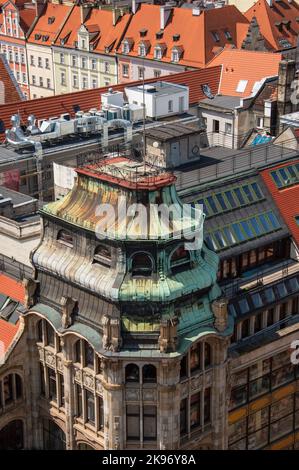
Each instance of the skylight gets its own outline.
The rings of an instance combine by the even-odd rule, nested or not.
[[[246,87],[248,83],[248,80],[240,80],[237,86],[236,91],[236,92],[241,93],[245,92]]]
[[[228,190],[210,195],[195,202],[203,205],[203,209],[206,217],[210,217],[214,215],[223,213],[228,212],[240,207],[247,206],[262,200],[264,196],[257,182],[255,180],[254,182],[239,186],[240,187],[234,187]]]
[[[273,232],[277,230],[281,227],[277,218],[273,211],[268,211],[243,220],[238,220],[235,222],[222,228],[219,228],[208,233],[206,239],[208,246],[216,251],[220,251],[224,249],[240,243],[248,241]]]
[[[271,176],[275,183],[278,189],[282,189],[298,183],[299,181],[299,164],[294,164],[279,169],[271,172]]]

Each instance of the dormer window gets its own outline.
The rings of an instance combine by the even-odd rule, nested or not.
[[[73,247],[73,237],[71,233],[68,231],[63,229],[58,232],[57,239],[59,242],[60,243],[68,246],[69,247]]]
[[[171,61],[176,63],[179,62],[181,56],[181,52],[183,52],[178,48],[173,48],[171,54]]]
[[[161,60],[163,56],[166,49],[166,45],[164,44],[158,44],[155,46],[154,53],[154,59],[159,60]]]
[[[138,52],[139,56],[143,57],[146,56],[146,49],[144,44],[140,44],[138,50]]]
[[[219,42],[220,40],[219,34],[217,32],[213,32],[211,33],[215,42]]]
[[[158,31],[156,34],[156,39],[159,40],[163,38],[163,31]]]
[[[174,251],[171,257],[170,264],[170,266],[172,274],[176,274],[180,272],[184,271],[190,268],[190,253],[187,249],[186,251],[183,244]]]
[[[131,261],[131,268],[132,276],[136,276],[147,277],[151,276],[153,269],[153,263],[151,257],[147,254],[142,252],[134,254]]]
[[[232,36],[230,32],[227,30],[224,32],[226,39],[231,40],[232,40]]]
[[[140,37],[145,37],[147,34],[147,29],[143,29],[139,31],[140,35]]]
[[[179,41],[180,37],[180,34],[176,34],[174,35],[173,36],[173,41],[175,42]]]
[[[125,39],[122,44],[122,53],[127,54],[130,52],[132,45],[132,41],[128,40],[130,39]]]
[[[49,17],[48,20],[48,24],[53,24],[55,20],[55,17],[53,16],[51,17]]]
[[[94,254],[93,263],[102,265],[106,267],[110,267],[111,265],[111,252],[110,247],[101,244],[96,247]]]

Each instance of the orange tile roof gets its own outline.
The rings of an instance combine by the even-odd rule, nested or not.
[[[21,282],[11,278],[8,276],[4,274],[0,274],[0,294],[2,294],[11,298],[16,301],[23,303],[24,301],[25,293],[24,288]]]
[[[4,352],[4,353],[7,351],[16,335],[19,328],[19,322],[15,325],[6,321],[2,319],[0,319],[0,342],[4,342],[4,351],[2,351],[0,346],[0,359],[1,357],[1,353]]]
[[[59,4],[47,3],[41,15],[37,21],[35,25],[28,38],[29,43],[39,44],[44,46],[51,45],[55,39],[55,38],[71,10],[73,6],[63,4]],[[54,21],[49,23],[49,18],[53,18]],[[41,36],[36,40],[36,35]]]
[[[273,0],[271,8],[267,0],[259,0],[243,14],[251,21],[254,16],[256,18],[262,34],[274,50],[281,50],[285,48],[280,44],[279,40],[286,39],[292,46],[296,46],[297,37],[299,30],[299,23],[297,23],[296,18],[299,17],[299,5],[293,0],[290,1],[286,0]],[[289,30],[285,23],[290,21],[290,25]],[[275,23],[280,23],[281,31]]]
[[[35,8],[24,8],[19,10],[20,20],[20,25],[24,33],[28,33],[27,32],[32,25],[36,16],[36,12]]]
[[[239,41],[237,37],[238,33],[239,24],[245,24],[248,30],[249,22],[239,10],[233,5],[217,9],[205,10],[198,15],[193,15],[192,9],[173,8],[169,19],[163,32],[163,36],[160,40],[156,38],[156,33],[160,31],[160,5],[153,5],[141,4],[139,8],[133,17],[125,34],[126,38],[133,40],[133,45],[131,50],[127,56],[138,56],[138,45],[141,40],[146,40],[150,42],[150,47],[146,56],[147,59],[154,59],[154,46],[160,43],[165,43],[167,47],[161,60],[163,62],[171,62],[171,51],[174,46],[181,46],[183,50],[182,57],[178,64],[196,67],[202,67],[214,57],[213,49],[216,47],[222,47],[233,44],[237,45]],[[140,35],[140,30],[146,30],[146,35],[142,37]],[[230,34],[232,39],[228,39],[225,34],[227,30]],[[212,33],[217,33],[219,40],[215,40]],[[172,40],[174,35],[180,35],[177,41]],[[122,53],[121,47],[119,47],[117,52]]]
[[[80,110],[87,111],[92,108],[96,107],[100,108],[101,98],[101,94],[107,92],[110,87],[103,87],[95,89],[85,90],[73,93],[42,98],[20,102],[20,101],[6,105],[0,105],[0,122],[2,121],[3,129],[9,129],[11,126],[11,116],[18,113],[24,123],[27,123],[27,119],[30,114],[34,114],[37,119],[46,119],[52,116],[56,116],[62,113],[70,113],[73,117],[75,113],[75,106],[79,106]],[[199,69],[170,75],[163,77],[159,77],[159,80],[163,80],[172,83],[183,84],[189,87],[189,101],[192,106],[205,98],[201,85],[208,84],[211,90],[214,95],[218,93],[221,71],[221,67],[217,66],[204,69]],[[139,80],[130,83],[111,86],[112,90],[121,91],[126,87],[140,84]],[[157,78],[145,80],[145,83],[152,83],[157,81]],[[0,136],[0,140],[4,140],[5,136],[3,132]]]
[[[113,12],[109,10],[94,9],[94,7],[87,16],[84,22],[84,26],[88,29],[89,33],[99,32],[95,39],[93,52],[105,53],[106,48],[113,50],[117,47],[118,43],[121,39],[124,31],[131,16],[130,14],[125,14],[119,18],[114,27],[113,24]],[[78,40],[78,31],[81,25],[81,10],[80,6],[74,6],[73,10],[59,33],[54,45],[61,46],[61,40],[64,40],[63,47],[74,48],[74,42]]]
[[[279,168],[286,167],[293,164],[298,164],[299,160],[294,160],[261,171],[261,175],[267,186],[282,216],[291,232],[293,237],[299,247],[299,227],[296,222],[295,217],[299,216],[298,202],[299,196],[299,184],[295,184],[292,186],[280,189],[278,189],[271,175],[271,172]]]
[[[243,97],[247,97],[251,95],[255,83],[261,81],[263,78],[278,75],[279,63],[282,59],[282,55],[278,53],[274,54],[270,52],[261,52],[233,49],[229,50],[224,48],[208,65],[209,66],[222,65],[223,67],[220,85],[220,93],[225,95]],[[243,92],[237,92],[236,90],[240,80],[247,80],[247,84]]]
[[[5,59],[5,58],[1,53],[0,56],[0,80],[4,85],[4,103],[8,103],[13,102],[19,100],[23,98],[22,94],[17,84],[11,78],[9,66]]]

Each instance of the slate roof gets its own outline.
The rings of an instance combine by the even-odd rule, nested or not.
[[[225,259],[238,255],[244,251],[244,246],[246,242],[246,251],[250,250],[282,238],[288,235],[289,231],[272,199],[271,195],[259,174],[255,171],[251,171],[232,179],[228,178],[215,181],[202,186],[196,189],[190,194],[190,192],[180,195],[183,202],[191,202],[203,204],[206,217],[204,224],[204,231],[205,239],[209,246],[218,253],[221,259]],[[269,213],[273,223],[268,218]]]

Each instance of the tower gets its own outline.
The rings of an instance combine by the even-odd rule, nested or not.
[[[225,448],[227,419],[226,396],[227,346],[234,325],[217,283],[218,256],[202,241],[204,215],[200,209],[192,206],[186,213],[175,189],[175,178],[172,174],[155,170],[150,166],[120,157],[102,160],[99,164],[77,169],[77,183],[64,199],[46,205],[41,211],[43,230],[41,241],[31,258],[36,272],[34,278],[26,281],[26,310],[23,315],[32,349],[29,363],[36,380],[31,383],[32,409],[37,430],[33,446],[47,448],[45,434],[53,419],[65,437],[65,446],[69,449],[80,448],[81,444],[100,449],[130,449]],[[42,416],[38,410],[40,396],[49,404]]]

